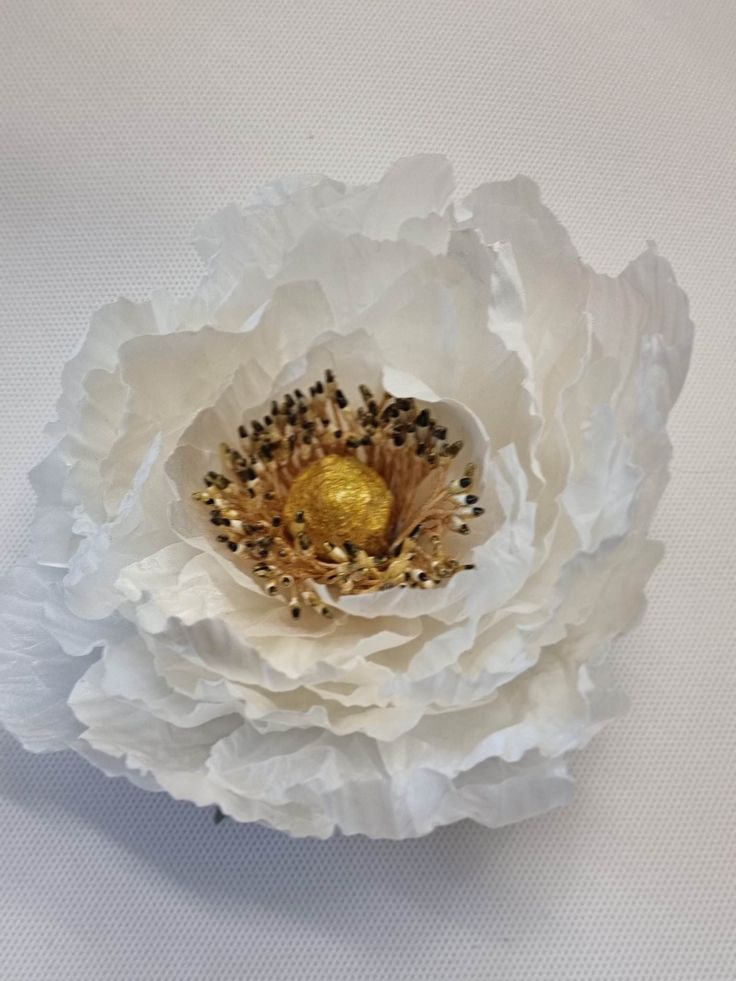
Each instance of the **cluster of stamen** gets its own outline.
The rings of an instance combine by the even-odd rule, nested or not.
[[[272,403],[269,415],[240,427],[238,448],[221,444],[222,471],[209,471],[204,478],[205,488],[192,496],[211,509],[210,520],[218,529],[217,540],[231,552],[249,563],[252,573],[263,580],[266,593],[285,597],[295,618],[306,606],[329,618],[331,611],[314,590],[317,583],[343,594],[364,594],[395,587],[432,589],[469,566],[446,554],[442,538],[445,532],[469,534],[468,520],[484,513],[471,489],[475,470],[472,462],[456,475],[451,473],[464,444],[449,441],[446,428],[433,419],[428,408],[419,408],[411,398],[396,398],[386,393],[375,396],[366,385],[360,385],[360,401],[353,407],[330,370],[305,394],[299,389]],[[309,515],[302,510],[290,514],[289,493],[298,475],[318,461],[352,456],[381,476],[394,500],[381,554],[371,554],[351,540],[311,541],[309,534]]]

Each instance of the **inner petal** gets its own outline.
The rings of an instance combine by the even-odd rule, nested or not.
[[[220,445],[221,466],[205,474],[205,490],[195,492],[193,498],[210,508],[211,522],[219,529],[216,538],[234,557],[253,563],[249,570],[263,580],[267,594],[287,598],[294,618],[299,616],[304,605],[330,617],[333,609],[313,589],[320,584],[340,594],[374,592],[394,587],[434,588],[469,566],[445,553],[444,533],[469,534],[469,520],[484,514],[472,489],[475,467],[471,462],[458,474],[455,462],[464,442],[451,440],[446,426],[433,416],[436,406],[421,405],[414,397],[397,397],[383,390],[375,393],[362,382],[348,398],[332,369],[326,369],[323,380],[309,386],[308,395],[298,388],[272,400],[267,414],[238,427],[238,443]]]

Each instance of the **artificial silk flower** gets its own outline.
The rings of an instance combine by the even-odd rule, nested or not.
[[[662,553],[647,531],[667,477],[670,448],[664,425],[687,372],[692,333],[685,296],[652,245],[615,278],[596,274],[580,261],[570,240],[527,178],[484,185],[455,205],[451,169],[444,157],[426,155],[398,161],[377,184],[353,187],[322,177],[273,183],[244,208],[229,207],[198,228],[197,247],[208,271],[193,297],[183,300],[160,294],[141,304],[121,300],[100,311],[64,373],[52,451],[31,475],[39,502],[29,554],[4,582],[0,631],[0,718],[29,750],[74,749],[111,775],[298,836],[342,833],[405,839],[467,817],[493,828],[561,805],[571,794],[566,758],[619,710],[621,699],[606,678],[605,661],[614,638],[636,622],[644,606],[644,586]]]

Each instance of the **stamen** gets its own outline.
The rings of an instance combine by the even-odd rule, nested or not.
[[[210,509],[210,523],[227,531],[216,536],[237,561],[242,557],[256,577],[263,579],[266,594],[284,597],[295,620],[305,608],[327,618],[333,613],[312,588],[318,583],[341,595],[368,593],[393,588],[434,588],[461,571],[473,569],[472,563],[462,564],[443,551],[443,532],[470,534],[469,521],[485,513],[471,489],[476,467],[470,462],[459,476],[450,473],[463,449],[463,441],[448,442],[448,429],[433,419],[429,407],[418,407],[414,399],[374,393],[367,385],[359,385],[360,403],[353,405],[330,369],[308,389],[308,396],[299,388],[270,403],[270,413],[237,428],[239,450],[222,443],[219,448],[222,472],[211,470],[204,477],[205,489],[194,493],[193,498]],[[339,507],[340,521],[320,525],[319,536],[312,540],[315,526],[302,507],[289,508],[290,495],[299,478],[309,492],[304,499],[324,517],[331,513],[321,501],[318,485],[310,488],[308,474],[319,474],[330,465],[341,482],[343,463],[352,458],[362,471],[350,471],[350,503]],[[364,519],[358,515],[362,474],[388,488],[387,539],[377,535],[361,540],[367,525],[378,517],[369,508]]]

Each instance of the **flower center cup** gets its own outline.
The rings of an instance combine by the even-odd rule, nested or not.
[[[468,520],[484,513],[471,489],[475,471],[473,462],[454,474],[463,441],[448,442],[447,429],[410,398],[396,398],[385,392],[376,397],[364,384],[359,387],[361,402],[353,408],[330,370],[305,395],[299,388],[271,404],[270,414],[238,428],[239,448],[221,444],[222,472],[210,471],[204,476],[205,490],[194,493],[194,499],[210,508],[210,521],[220,530],[216,538],[236,557],[247,561],[254,576],[264,579],[267,594],[287,598],[293,617],[299,617],[305,605],[328,617],[333,613],[313,589],[316,583],[342,594],[359,594],[394,588],[434,588],[460,571],[474,567],[447,554],[444,545],[445,533],[469,534]]]

